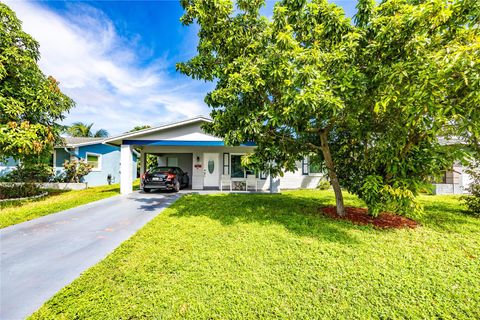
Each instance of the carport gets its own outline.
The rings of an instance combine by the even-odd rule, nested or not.
[[[221,174],[231,175],[233,180],[244,180],[248,171],[241,166],[239,160],[242,155],[253,151],[256,146],[252,143],[247,143],[239,146],[231,147],[225,145],[222,139],[206,133],[202,128],[202,124],[212,122],[208,118],[200,116],[194,118],[161,126],[146,129],[106,139],[104,143],[117,146],[121,148],[120,167],[120,189],[122,194],[127,194],[133,191],[132,187],[133,177],[130,169],[133,162],[131,148],[140,149],[141,157],[140,173],[142,176],[146,169],[146,154],[152,154],[157,156],[159,165],[177,166],[189,174],[192,190],[219,189]],[[266,176],[262,176],[259,181],[259,189],[269,189],[269,181]]]
[[[147,155],[151,154],[156,157],[158,166],[171,166],[180,168],[190,176],[189,187],[190,189],[192,186],[192,181],[191,176],[193,168],[193,153],[166,153],[161,150],[163,148],[158,148],[160,149],[160,153],[153,151],[151,153],[145,152],[144,154],[144,158],[147,159]]]

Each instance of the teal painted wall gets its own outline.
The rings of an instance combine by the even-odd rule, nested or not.
[[[63,149],[55,149],[56,153],[55,166],[58,167],[63,167],[64,162],[68,160],[70,160],[70,154],[66,151]]]
[[[98,154],[101,156],[101,166],[100,170],[90,172],[87,176],[84,177],[82,182],[87,182],[89,186],[93,187],[94,186],[107,185],[108,181],[107,178],[109,174],[112,176],[112,183],[120,183],[120,149],[121,148],[102,144],[96,144],[78,148],[78,156],[85,159],[87,152]],[[59,148],[55,150],[56,154],[55,165],[55,173],[60,174],[63,170],[63,162],[70,159],[70,154],[63,149]],[[12,170],[16,167],[17,162],[11,158],[8,158],[6,162],[0,164],[0,176],[4,175]],[[137,179],[137,158],[135,154],[133,155],[132,174],[133,178]]]
[[[79,148],[78,153],[80,157],[85,159],[87,152],[93,153],[101,155],[101,168],[97,171],[91,171],[88,175],[84,177],[84,182],[87,182],[89,186],[96,186],[109,184],[107,178],[110,173],[112,179],[112,183],[120,183],[120,149],[121,148],[102,144],[98,144],[81,147]],[[137,164],[136,163],[137,160],[135,155],[133,155],[132,173],[135,180],[137,176],[136,171]]]

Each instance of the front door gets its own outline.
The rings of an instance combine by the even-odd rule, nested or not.
[[[219,153],[204,153],[204,187],[219,187]]]

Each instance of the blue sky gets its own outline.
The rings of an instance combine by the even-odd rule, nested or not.
[[[201,115],[208,115],[209,111],[203,100],[206,93],[213,88],[212,84],[193,80],[175,71],[175,64],[196,55],[197,27],[185,27],[180,24],[182,9],[178,1],[17,1],[7,0],[6,2],[23,22],[23,29],[40,42],[41,59],[39,63],[44,73],[54,76],[60,83],[61,89],[76,101],[77,105],[66,117],[64,124],[80,121],[95,124],[94,129],[106,128],[112,136],[127,131],[135,126],[144,124],[155,125]],[[350,18],[355,12],[355,0],[335,0],[334,2],[342,6]],[[263,11],[265,15],[270,16],[275,1],[270,0]]]

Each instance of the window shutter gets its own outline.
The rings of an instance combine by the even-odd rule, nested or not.
[[[228,153],[224,153],[223,156],[223,174],[226,175],[230,174],[230,154]]]
[[[308,159],[306,158],[305,157],[302,161],[302,175],[308,175]]]

